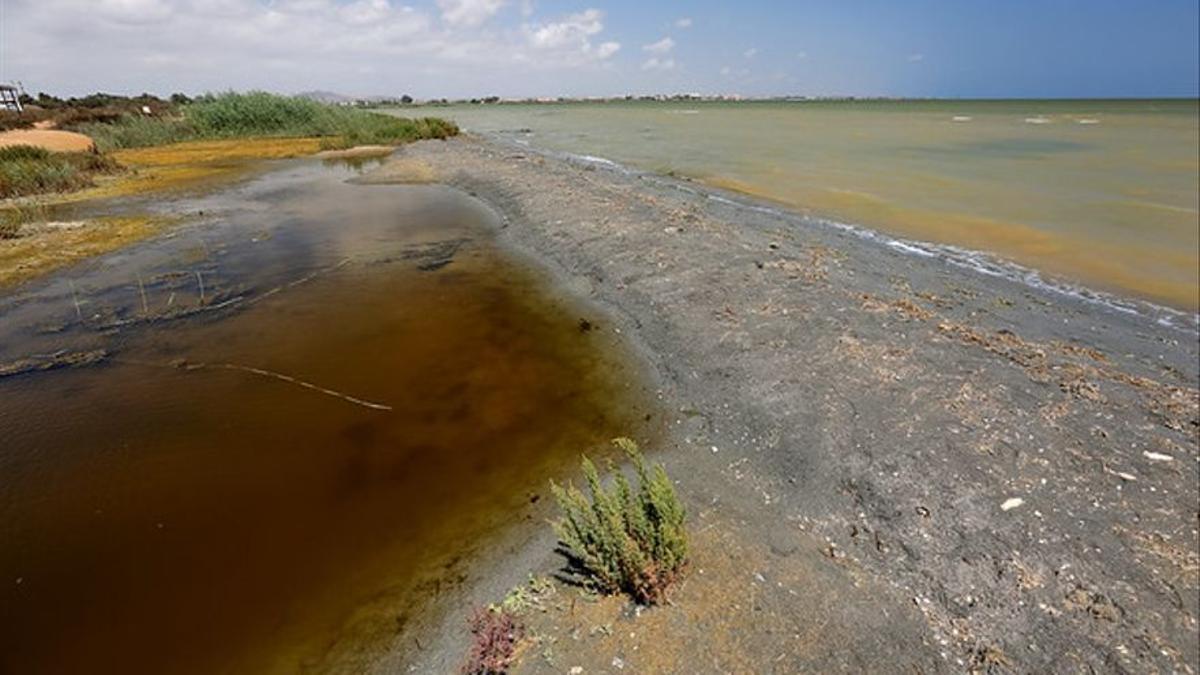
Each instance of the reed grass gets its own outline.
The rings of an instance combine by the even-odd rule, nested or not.
[[[119,165],[109,157],[93,152],[61,153],[51,152],[39,147],[24,145],[15,145],[0,148],[0,198],[18,197],[41,193],[73,190],[91,186],[95,175],[119,170]]]
[[[112,123],[88,123],[77,125],[73,128],[94,138],[98,147],[105,151],[185,141],[254,137],[320,137],[324,148],[340,148],[369,144],[391,145],[429,138],[445,139],[460,132],[454,123],[436,118],[410,119],[263,92],[234,93],[230,92],[203,96],[180,106],[176,117],[124,116]]]

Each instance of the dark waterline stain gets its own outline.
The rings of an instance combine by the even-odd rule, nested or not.
[[[0,672],[288,672],[329,667],[329,651],[370,649],[456,576],[445,571],[505,524],[527,516],[531,499],[586,448],[635,428],[649,408],[629,363],[604,331],[582,330],[581,309],[547,289],[543,280],[496,249],[487,210],[447,188],[346,185],[342,175],[301,164],[185,208],[220,214],[205,223],[68,274],[0,307],[0,358],[65,349],[104,349],[103,365],[0,379]],[[47,322],[66,325],[61,331],[38,331]],[[364,605],[384,609],[362,621]]]

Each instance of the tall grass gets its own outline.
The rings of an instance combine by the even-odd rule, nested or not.
[[[127,114],[112,122],[89,122],[68,126],[72,130],[77,131],[91,137],[99,150],[106,152],[118,149],[161,145],[188,140],[192,140],[196,137],[194,129],[184,119],[147,117],[139,115]]]
[[[111,124],[81,124],[75,129],[91,136],[101,150],[140,147],[180,141],[248,137],[322,137],[324,147],[336,148],[367,144],[396,144],[428,138],[444,138],[458,134],[457,125],[435,118],[409,119],[262,92],[230,93],[202,96],[179,107],[180,115],[174,118],[126,116]]]
[[[94,174],[117,171],[119,167],[114,161],[100,154],[88,152],[68,153],[51,152],[39,147],[24,145],[0,147],[0,198],[18,197],[41,193],[73,190],[91,186]]]

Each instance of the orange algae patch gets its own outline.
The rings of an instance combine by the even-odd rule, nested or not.
[[[16,238],[0,239],[0,287],[10,286],[63,267],[88,257],[111,251],[160,231],[171,220],[163,217],[134,216],[130,217],[105,217],[83,221],[48,222],[25,226],[29,231]]]
[[[99,182],[96,187],[61,196],[59,202],[75,202],[181,188],[195,187],[238,177],[251,169],[253,160],[295,158],[320,152],[322,138],[254,138],[207,141],[192,141],[160,146],[115,151],[110,155],[129,172]]]
[[[322,138],[254,138],[185,142],[168,145],[117,151],[110,154],[126,170],[119,174],[98,178],[96,186],[71,193],[44,196],[12,203],[13,210],[0,209],[0,219],[28,220],[20,212],[27,205],[34,204],[34,210],[49,206],[185,188],[215,187],[244,175],[253,169],[255,160],[292,158],[314,154],[321,150]],[[125,217],[104,217],[81,220],[26,222],[15,237],[0,240],[0,287],[15,285],[86,258],[115,250],[157,233],[173,220],[149,215],[136,215]]]
[[[315,153],[321,150],[322,138],[253,138],[209,141],[193,141],[160,146],[122,150],[111,153],[115,159],[126,166],[137,167],[168,166],[235,160],[292,158]]]

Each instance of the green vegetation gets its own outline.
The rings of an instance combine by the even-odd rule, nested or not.
[[[591,498],[569,483],[565,488],[551,482],[551,489],[565,516],[554,524],[555,530],[572,559],[603,593],[626,592],[641,604],[657,604],[664,600],[668,589],[681,573],[687,561],[687,534],[684,527],[685,511],[663,467],[659,465],[648,471],[636,444],[632,440],[621,438],[613,441],[633,462],[639,483],[636,495],[623,474],[610,461],[609,469],[614,475],[614,486],[607,491],[601,484],[595,465],[585,457],[582,466]]]
[[[70,125],[69,130],[76,131],[92,138],[99,150],[106,152],[120,149],[161,145],[195,139],[194,133],[182,119],[144,116],[135,114],[124,114],[110,121],[87,122]]]
[[[554,594],[554,587],[550,580],[546,578],[536,577],[530,574],[527,583],[512,587],[500,603],[489,605],[489,609],[496,612],[503,611],[515,616],[519,616],[532,609],[544,611],[543,599]]]
[[[222,139],[244,137],[322,137],[326,148],[341,148],[367,144],[390,145],[430,138],[443,139],[458,134],[457,125],[437,118],[408,119],[262,92],[230,93],[203,96],[178,106],[178,114],[173,116],[149,116],[125,115],[111,123],[86,123],[75,125],[74,129],[93,137],[101,150],[141,147],[181,141]]]
[[[96,174],[114,172],[120,168],[114,161],[100,154],[87,152],[75,153],[54,153],[39,147],[24,145],[0,147],[0,199],[41,193],[72,190],[90,186]]]

